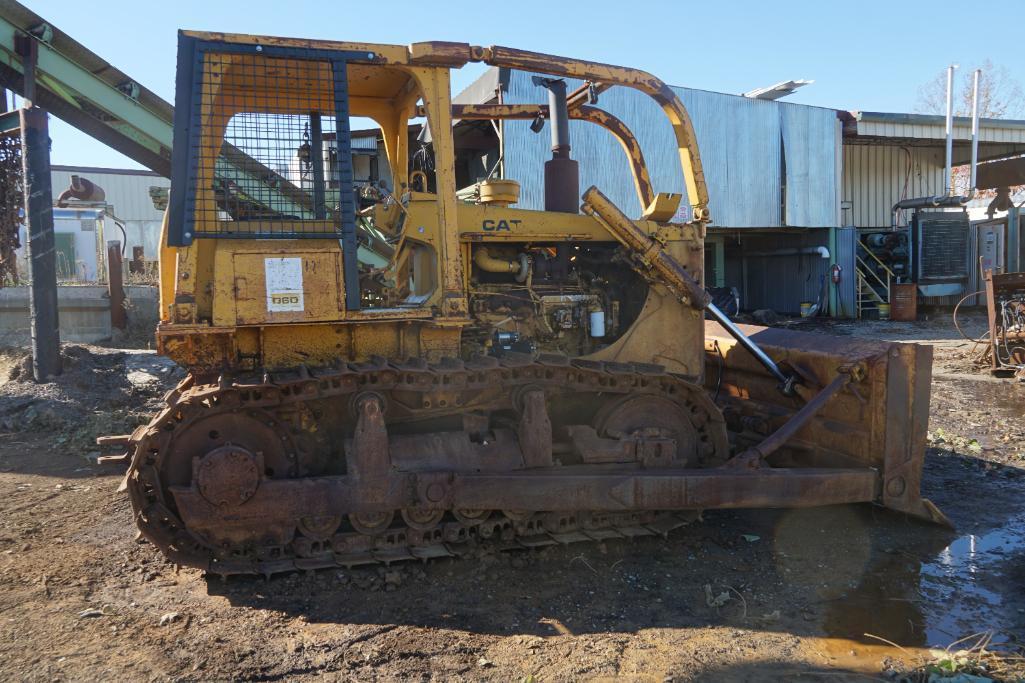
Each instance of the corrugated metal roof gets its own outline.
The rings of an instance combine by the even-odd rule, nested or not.
[[[721,227],[781,227],[783,157],[786,153],[788,225],[800,227],[829,227],[837,224],[837,163],[839,151],[838,125],[835,110],[746,98],[733,95],[674,87],[690,114],[695,129],[709,192],[713,225]],[[602,93],[598,105],[623,120],[636,136],[644,154],[656,191],[686,193],[671,127],[660,107],[649,96],[620,86]],[[628,165],[619,143],[605,130],[588,122],[571,121],[572,154],[581,164],[581,188],[596,185],[631,216],[642,212],[634,190]],[[506,175],[521,182],[521,208],[540,209],[543,205],[542,163],[550,157],[549,131],[531,134],[528,121],[510,121],[505,124]],[[511,71],[504,100],[509,103],[545,102],[545,91],[532,83],[530,73]],[[571,91],[580,81],[568,81]]]
[[[503,74],[503,70],[497,67],[489,67],[482,75],[452,98],[453,104],[479,104],[488,102],[497,97]]]
[[[377,152],[379,147],[378,142],[378,131],[374,130],[372,135],[366,135],[352,136],[350,139],[350,149],[353,150]],[[329,146],[334,147],[333,143]]]
[[[910,139],[932,139],[941,140],[945,138],[945,117],[937,115],[873,112],[853,112],[856,135],[861,136],[903,138]],[[980,142],[1025,144],[1025,120],[998,119],[980,118],[979,137]],[[967,141],[971,135],[971,120],[967,117],[954,117],[954,138]]]

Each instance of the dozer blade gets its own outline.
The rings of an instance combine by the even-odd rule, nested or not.
[[[755,465],[785,472],[789,469],[797,476],[804,468],[837,469],[838,484],[853,470],[870,470],[876,475],[875,503],[929,521],[950,526],[948,518],[920,492],[929,410],[932,352],[929,346],[844,337],[746,325],[738,326],[782,367],[792,369],[801,379],[797,396],[781,396],[778,381],[718,323],[706,321],[706,386],[724,409],[728,425],[740,444],[756,454],[758,444],[780,429],[839,374],[846,374],[852,379],[842,391],[835,392],[784,444]]]

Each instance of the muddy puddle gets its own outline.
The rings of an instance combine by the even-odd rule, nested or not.
[[[1007,518],[1000,526],[981,533],[952,534],[934,552],[928,549],[892,547],[883,549],[867,566],[867,570],[852,590],[828,602],[822,627],[825,637],[805,639],[807,645],[821,654],[831,665],[876,672],[888,660],[899,660],[912,665],[931,658],[930,650],[944,649],[973,634],[992,632],[994,646],[1019,642],[1025,632],[1025,510]]]

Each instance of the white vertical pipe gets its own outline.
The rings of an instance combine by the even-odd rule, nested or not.
[[[976,69],[974,73],[973,82],[972,125],[971,160],[970,174],[969,195],[973,197],[977,189],[977,182],[976,177],[978,157],[979,115],[978,106],[981,69]]]
[[[954,71],[958,65],[951,64],[947,69],[946,119],[945,176],[944,180],[945,186],[944,188],[946,197],[953,195],[952,170],[953,130],[953,91]]]

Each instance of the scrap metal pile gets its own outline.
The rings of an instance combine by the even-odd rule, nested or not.
[[[23,187],[22,170],[21,145],[17,136],[0,136],[0,287],[12,284],[17,284],[19,280],[16,259],[16,249],[20,248],[19,233],[20,220],[19,209],[23,205],[22,198]]]
[[[1020,378],[1025,377],[1025,273],[998,273],[986,272],[986,295],[990,344],[988,348],[991,372],[995,374],[1007,374],[1011,373]]]

